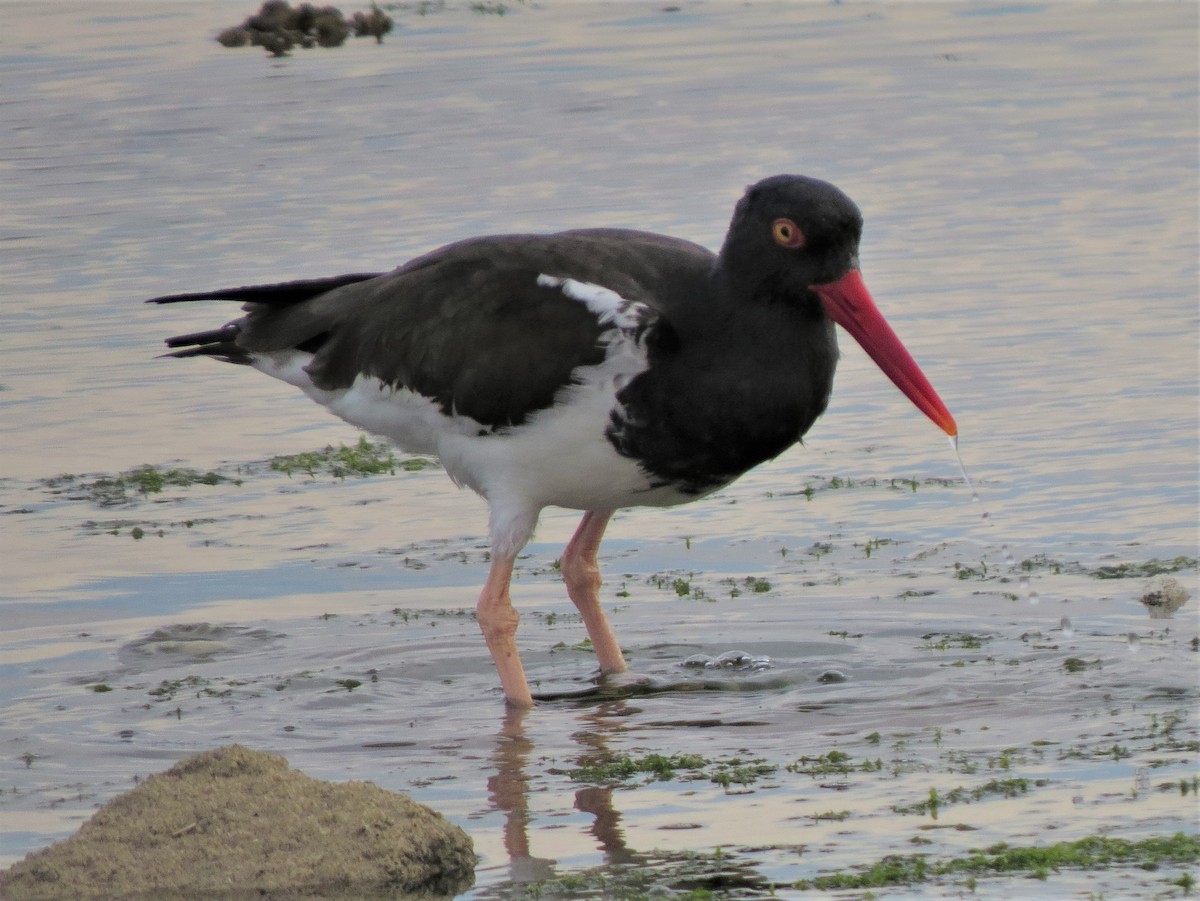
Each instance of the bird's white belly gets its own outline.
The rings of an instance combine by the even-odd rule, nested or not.
[[[407,452],[439,456],[451,478],[483,495],[493,507],[493,533],[503,520],[514,519],[513,525],[500,530],[520,533],[525,527],[516,523],[550,505],[583,510],[615,509],[639,505],[669,505],[696,498],[654,483],[635,460],[619,455],[605,436],[618,389],[646,366],[642,349],[622,336],[611,342],[604,363],[576,370],[575,383],[562,389],[552,406],[532,413],[525,423],[495,431],[470,417],[443,412],[438,403],[406,388],[386,385],[377,378],[361,375],[346,389],[324,390],[314,385],[305,369],[313,354],[294,350],[256,357],[253,365],[262,372],[300,388],[310,398],[350,424],[389,438]]]
[[[288,351],[269,355],[258,355],[252,364],[259,371],[299,388],[311,399],[348,423],[390,439],[406,452],[439,456],[439,442],[444,435],[456,433],[475,436],[487,431],[485,427],[470,417],[446,415],[434,401],[406,388],[394,388],[373,377],[359,375],[349,388],[326,390],[314,385],[305,368],[312,359],[312,354],[299,351]]]
[[[551,505],[577,509],[614,509],[627,506],[671,502],[657,499],[649,477],[634,460],[619,455],[604,434],[614,402],[612,393],[588,384],[567,389],[554,406],[534,413],[523,425],[483,438],[448,431],[439,438],[439,454],[449,474],[494,502],[505,497],[521,498],[539,507]]]
[[[500,434],[477,438],[463,434],[443,434],[438,452],[449,474],[460,484],[468,485],[489,500],[489,533],[494,553],[513,556],[532,536],[542,507],[555,506],[586,510],[613,510],[636,505],[670,505],[693,499],[668,486],[656,486],[636,461],[619,454],[603,434],[614,402],[612,391],[597,390],[594,386],[572,386],[556,404],[533,415],[526,423]]]

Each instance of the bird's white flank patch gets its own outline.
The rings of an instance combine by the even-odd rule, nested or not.
[[[540,274],[537,279],[537,284],[542,287],[559,289],[565,296],[584,303],[591,312],[595,314],[601,324],[612,324],[622,329],[630,329],[636,327],[638,320],[637,312],[641,304],[625,299],[616,292],[602,286],[577,280]]]

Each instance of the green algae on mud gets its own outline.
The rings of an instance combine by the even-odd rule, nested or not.
[[[290,476],[297,472],[306,474],[311,478],[322,472],[339,479],[352,475],[363,477],[382,474],[395,475],[398,467],[406,471],[417,471],[431,464],[429,460],[419,457],[412,457],[402,462],[398,461],[391,445],[386,442],[372,442],[363,434],[355,445],[348,446],[343,443],[336,448],[328,444],[323,450],[275,456],[268,461],[268,467],[273,471],[281,472]]]
[[[1019,567],[1024,572],[1048,571],[1056,575],[1065,574],[1085,574],[1097,580],[1113,580],[1147,578],[1197,569],[1200,564],[1200,558],[1181,555],[1168,559],[1151,558],[1143,561],[1114,563],[1088,567],[1074,561],[1056,560],[1045,554],[1039,554],[1020,562]]]
[[[695,753],[666,754],[648,753],[643,755],[628,754],[614,755],[605,760],[586,764],[565,773],[575,782],[603,785],[630,785],[675,779],[686,781],[707,781],[722,786],[728,793],[734,785],[741,786],[741,792],[764,776],[773,775],[779,768],[761,758],[745,759],[739,756],[711,759]]]
[[[1095,870],[1121,864],[1152,872],[1167,866],[1193,864],[1200,860],[1200,837],[1176,833],[1170,836],[1156,837],[1133,841],[1102,836],[1090,836],[1079,840],[1040,846],[1015,847],[1002,843],[972,852],[964,857],[945,860],[932,860],[921,854],[888,856],[873,864],[853,871],[822,876],[796,882],[793,887],[802,890],[862,889],[917,885],[961,874],[977,877],[1016,875],[1045,880],[1050,873],[1068,869]],[[1169,885],[1180,885],[1179,880],[1166,880]],[[965,887],[973,891],[976,886],[973,882]]]
[[[414,472],[437,465],[423,456],[398,459],[389,443],[372,441],[362,434],[355,444],[326,445],[323,449],[292,454],[277,455],[265,461],[223,465],[206,471],[188,467],[144,463],[117,474],[63,474],[38,480],[43,489],[68,500],[86,501],[104,507],[133,504],[152,495],[162,494],[167,488],[189,488],[196,485],[213,486],[221,484],[242,485],[244,480],[264,470],[291,476],[298,473],[314,478],[322,474],[341,480],[354,476],[396,475],[397,471]]]
[[[354,444],[327,445],[319,450],[277,455],[263,461],[224,464],[206,471],[173,465],[142,464],[117,474],[64,474],[39,480],[42,490],[70,501],[86,501],[100,507],[132,507],[171,488],[229,485],[241,488],[249,478],[269,473],[304,475],[313,480],[323,475],[340,481],[440,468],[438,462],[422,456],[398,457],[388,442],[371,440],[363,433]],[[1200,559],[1184,555],[1090,565],[1037,554],[1010,566],[988,565],[986,561],[952,563],[954,577],[959,580],[1012,584],[1018,572],[1024,578],[1033,573],[1084,574],[1096,580],[1122,580],[1152,577],[1197,570]],[[645,583],[697,600],[711,602],[724,595],[734,599],[748,592],[763,593],[774,590],[770,579],[757,575],[719,579],[710,589],[697,584],[698,572],[676,570],[644,576]],[[955,487],[960,480],[937,478],[875,477],[859,478],[811,476],[805,490],[797,492],[767,492],[767,497],[802,495],[810,500],[815,492],[848,488],[916,491],[918,484],[946,489]],[[83,523],[88,532],[116,535],[128,533],[137,540],[149,535],[161,537],[174,528],[214,524],[213,517],[196,517],[173,521],[153,521],[128,518]],[[880,536],[853,543],[869,559],[883,548],[904,543],[896,538]],[[834,550],[831,542],[815,542],[805,553],[820,560]],[[924,597],[930,592],[907,590],[901,597]],[[1016,593],[1006,591],[1005,596],[1014,601],[1019,599]],[[917,551],[914,560],[934,551]],[[788,555],[786,546],[779,553]]]
[[[202,472],[196,469],[184,467],[167,468],[149,464],[144,464],[115,475],[97,475],[90,478],[84,475],[65,474],[40,480],[43,487],[54,494],[61,494],[69,500],[85,500],[102,507],[126,505],[152,494],[160,494],[168,487],[188,487],[198,484],[210,486],[237,480],[213,471]]]
[[[184,502],[195,486],[246,488],[249,480],[276,474],[286,475],[290,480],[299,474],[313,481],[326,476],[340,481],[415,472],[438,467],[437,462],[420,456],[398,457],[388,442],[370,440],[362,434],[354,444],[327,445],[319,450],[273,456],[266,460],[224,464],[208,470],[170,464],[141,464],[119,473],[62,474],[39,479],[37,483],[43,492],[69,502],[84,502],[103,509],[118,508],[132,510],[149,501],[173,504]],[[88,534],[128,535],[136,540],[150,536],[161,538],[172,532],[220,523],[214,516],[161,519],[144,519],[128,515],[120,518],[83,521],[82,527]]]
[[[668,897],[685,901],[772,898],[785,891],[819,895],[833,891],[867,891],[858,897],[874,897],[871,891],[888,889],[939,888],[977,893],[983,879],[1043,879],[1066,870],[1090,871],[1125,865],[1146,872],[1160,884],[1160,898],[1188,893],[1195,880],[1184,867],[1200,861],[1200,837],[1176,834],[1133,841],[1096,836],[1048,845],[1014,846],[1002,843],[952,858],[939,858],[919,853],[889,855],[873,863],[789,883],[774,882],[759,873],[749,853],[757,849],[722,848],[707,852],[652,853],[640,856],[636,862],[598,866],[527,885],[499,887],[479,893],[480,898],[533,899],[655,898]],[[811,849],[799,846],[779,849],[800,858]],[[845,819],[840,814],[829,819]]]
[[[781,892],[882,891],[949,891],[1019,896],[1028,879],[1051,885],[1064,896],[1079,894],[1062,885],[1136,886],[1137,896],[1180,897],[1195,881],[1190,869],[1200,858],[1200,838],[1193,834],[1164,832],[1128,838],[1101,834],[1046,844],[1006,840],[950,852],[951,844],[929,852],[891,853],[874,862],[831,871],[812,851],[830,852],[831,844],[758,847],[724,845],[708,852],[672,854],[658,851],[638,855],[636,864],[609,865],[570,872],[538,884],[494,886],[476,898],[637,898],[665,896],[700,899],[777,897]],[[933,778],[938,784],[916,803],[890,805],[898,830],[912,830],[910,843],[919,846],[931,845],[934,831],[970,835],[997,814],[973,811],[974,807],[1000,810],[1013,801],[1044,808],[1060,803],[1063,762],[1077,768],[1139,756],[1137,786],[1126,800],[1137,804],[1138,795],[1185,798],[1195,794],[1194,780],[1150,777],[1154,771],[1172,772],[1199,752],[1186,708],[1148,713],[1125,733],[1119,746],[1103,734],[1073,745],[1043,739],[997,751],[956,749],[955,744],[967,736],[959,729],[930,729],[838,739],[841,747],[801,757],[782,767],[765,758],[754,762],[777,777],[761,791],[795,791],[786,774],[803,778],[813,789],[838,789],[848,800],[861,799],[854,809],[815,809],[802,814],[811,821],[837,823],[844,837],[869,832],[889,813],[860,806],[862,797],[884,798],[898,777]],[[571,780],[613,785],[624,791],[655,790],[666,780],[695,784],[708,760],[691,752],[617,755],[604,763],[566,772]],[[799,869],[805,875],[780,880],[781,867],[766,862],[763,852],[788,861],[782,871]]]

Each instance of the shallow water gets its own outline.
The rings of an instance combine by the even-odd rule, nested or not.
[[[207,40],[250,9],[220,4],[60,3],[53,22],[34,6],[5,7],[0,39],[0,273],[4,327],[0,339],[0,541],[0,865],[71,831],[101,802],[182,755],[231,740],[278,752],[313,776],[369,779],[433,805],[470,831],[481,857],[475,896],[660,850],[727,848],[781,884],[916,849],[945,858],[994,843],[1041,844],[1102,832],[1128,838],[1197,830],[1194,799],[1175,786],[1196,773],[1197,415],[1196,8],[1192,5],[894,5],[554,4],[483,16],[455,6],[426,16],[396,13],[401,27],[382,47],[367,42],[275,60]],[[152,359],[163,336],[216,324],[231,310],[143,308],[143,296],[232,284],[387,268],[431,247],[470,234],[594,225],[650,227],[717,246],[742,184],[781,170],[828,177],[858,201],[868,219],[862,259],[867,284],[960,422],[963,456],[982,499],[974,505],[946,445],[847,338],[832,407],[799,447],[693,508],[624,512],[601,555],[613,621],[634,668],[661,690],[596,701],[555,701],[507,718],[469,609],[485,572],[485,507],[434,469],[366,479],[287,477],[255,463],[357,437],[287,388],[233,367]],[[587,686],[591,662],[552,568],[575,516],[547,514],[515,583],[527,668],[544,692]],[[778,769],[739,794],[702,778],[598,790],[568,772],[606,753],[761,758]],[[119,473],[142,463],[208,468],[243,480],[175,489],[108,508],[41,481],[65,473]],[[1152,894],[1179,872],[1059,874],[1029,891]],[[1185,558],[1175,576],[1194,597],[1169,620],[1151,620],[1142,604],[1147,561]],[[939,816],[894,810],[1001,776],[1029,779],[1028,792],[945,807]],[[822,780],[785,767],[834,749],[885,769]],[[693,671],[681,661],[735,650],[772,659],[768,670]],[[1129,579],[1096,579],[1100,567],[1133,564]],[[1026,603],[1018,586],[1027,571],[1041,603]]]

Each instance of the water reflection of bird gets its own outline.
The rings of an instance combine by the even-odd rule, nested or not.
[[[676,505],[702,498],[799,441],[828,403],[838,351],[833,323],[848,330],[915,405],[951,436],[957,432],[952,416],[875,306],[858,271],[861,213],[847,196],[829,183],[800,176],[776,176],[749,187],[737,205],[724,245],[718,255],[685,240],[632,230],[590,229],[547,235],[504,235],[466,240],[434,251],[391,271],[161,297],[152,302],[233,300],[245,302],[246,315],[220,328],[167,339],[175,357],[208,356],[249,366],[289,383],[348,422],[392,439],[408,452],[439,455],[452,479],[482,494],[490,506],[491,567],[476,610],[509,703],[526,707],[532,700],[515,640],[518,618],[508,593],[516,555],[530,538],[543,508],[552,505],[586,511],[560,562],[566,587],[584,622],[602,674],[624,673],[627,664],[600,605],[597,552],[608,521],[619,507]]]
[[[518,885],[548,881],[556,877],[555,860],[533,855],[531,831],[535,819],[530,812],[530,795],[540,789],[531,783],[530,760],[537,757],[537,749],[525,730],[529,711],[523,708],[507,707],[494,749],[489,758],[488,799],[490,807],[504,815],[503,844],[509,859],[509,881]],[[644,865],[648,856],[628,846],[622,825],[622,813],[614,804],[614,784],[586,784],[576,788],[573,807],[589,817],[587,831],[603,855],[605,864]],[[579,716],[579,728],[570,736],[580,747],[579,756],[573,758],[578,767],[609,763],[621,753],[610,745],[610,739],[621,732],[631,712],[620,701],[601,705]]]

